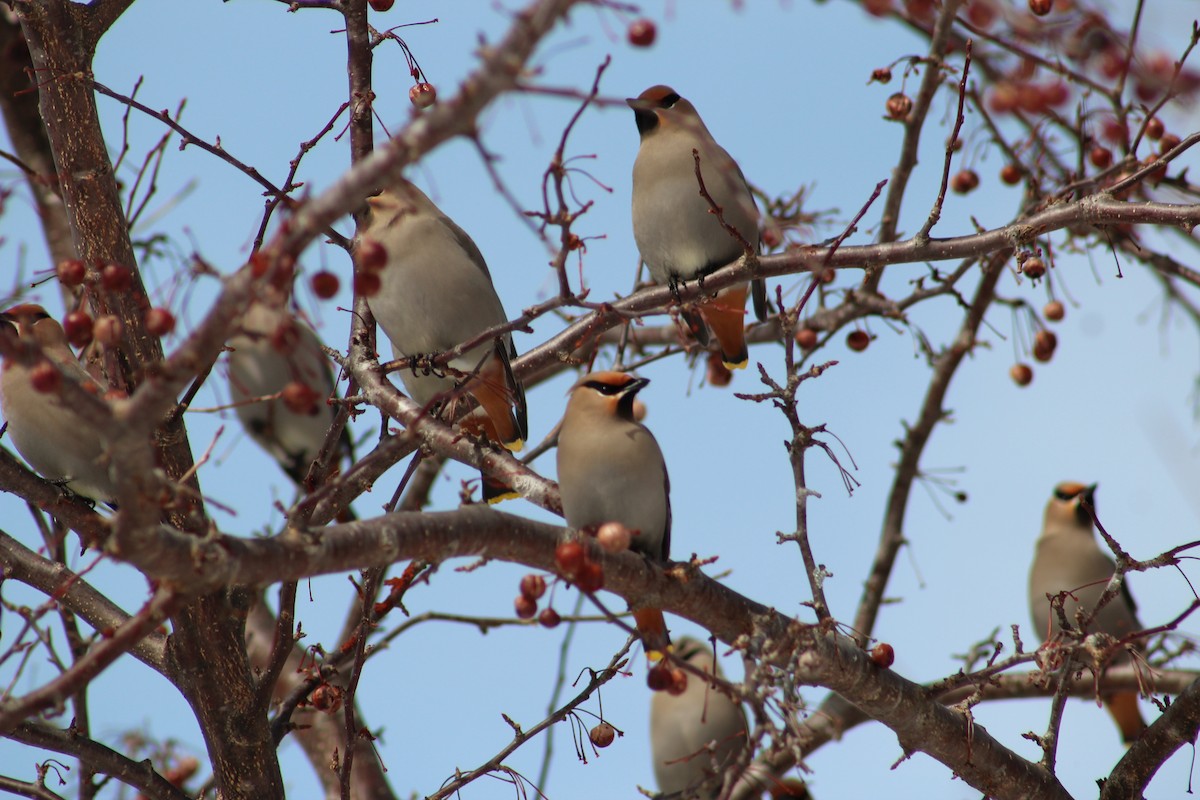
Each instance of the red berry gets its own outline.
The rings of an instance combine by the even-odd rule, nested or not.
[[[1050,361],[1057,346],[1057,336],[1051,331],[1043,329],[1037,332],[1032,350],[1034,358],[1038,361],[1044,363]]]
[[[387,266],[388,256],[386,248],[379,242],[370,238],[361,238],[355,250],[355,258],[360,270],[368,272],[380,272]]]
[[[597,532],[597,540],[601,548],[609,553],[619,553],[628,549],[632,538],[632,531],[620,522],[607,522],[600,526]]]
[[[976,172],[969,169],[964,169],[955,174],[951,180],[951,188],[955,193],[962,194],[966,194],[972,191],[979,186],[980,180]]]
[[[1046,319],[1050,321],[1061,321],[1065,315],[1065,306],[1059,301],[1050,301],[1043,307],[1043,313]]]
[[[421,82],[414,85],[409,91],[410,101],[412,105],[419,109],[426,109],[435,104],[437,97],[437,93],[435,87],[431,84],[427,82]]]
[[[119,343],[123,333],[123,323],[116,315],[106,314],[97,318],[93,327],[93,335],[98,342],[107,347],[114,347]]]
[[[688,682],[688,677],[686,672],[679,668],[674,668],[671,670],[672,684],[666,690],[671,696],[678,696],[683,694],[686,690]]]
[[[84,347],[93,340],[93,321],[89,314],[81,309],[68,313],[63,323],[63,329],[69,343],[78,348]]]
[[[877,17],[881,17],[885,16],[893,11],[893,5],[892,0],[864,0],[863,6],[865,11],[872,16]]]
[[[522,619],[532,619],[537,613],[537,604],[536,600],[524,595],[520,595],[515,599],[514,604],[515,612],[518,617]]]
[[[604,587],[604,575],[602,567],[596,562],[586,560],[577,571],[574,581],[577,587],[582,591],[588,593],[594,593]]]
[[[1035,280],[1044,276],[1046,270],[1045,265],[1041,258],[1036,256],[1027,257],[1021,266],[1021,271],[1028,277]]]
[[[1159,118],[1155,117],[1151,117],[1147,122],[1145,128],[1145,134],[1148,139],[1157,141],[1164,135],[1165,129],[1163,124]]]
[[[293,319],[289,317],[281,321],[271,332],[270,341],[272,348],[278,353],[287,355],[293,352],[300,339],[300,333]]]
[[[1010,369],[1010,376],[1017,385],[1023,387],[1029,385],[1033,379],[1033,371],[1031,367],[1023,363],[1014,364]]]
[[[354,292],[365,297],[373,297],[381,290],[381,280],[378,274],[373,272],[359,272],[355,274],[354,285]]]
[[[810,328],[805,327],[796,331],[795,338],[795,342],[804,350],[811,350],[816,346],[818,338],[816,331]]]
[[[882,84],[886,84],[890,82],[892,78],[892,73],[890,68],[884,67],[874,69],[868,82],[878,82]]]
[[[546,588],[546,582],[543,576],[536,574],[528,574],[523,577],[520,582],[520,591],[522,596],[536,600],[544,595]]]
[[[73,287],[82,284],[86,276],[86,268],[83,261],[76,259],[68,259],[59,263],[56,268],[56,272],[59,282],[65,286]]]
[[[1031,12],[1037,16],[1045,16],[1052,10],[1053,0],[1029,0],[1028,4]]]
[[[991,0],[972,0],[966,10],[967,19],[974,25],[981,29],[989,29],[995,20],[997,15],[997,11]]]
[[[155,307],[147,311],[144,318],[144,322],[148,333],[155,336],[163,336],[170,333],[175,329],[176,321],[172,313],[163,308]]]
[[[706,378],[708,383],[715,387],[726,387],[732,382],[732,372],[723,364],[723,357],[720,353],[712,352],[708,356],[706,362]]]
[[[601,722],[590,730],[589,737],[593,745],[599,748],[605,748],[612,744],[615,738],[615,730],[612,725],[606,722]]]
[[[101,284],[106,291],[115,292],[126,291],[132,287],[133,279],[132,272],[126,267],[113,263],[105,266],[101,272]]]
[[[341,709],[343,698],[343,690],[339,687],[325,682],[312,691],[311,702],[316,710],[326,713],[334,713]]]
[[[558,626],[561,621],[561,617],[553,608],[547,607],[541,611],[538,617],[539,624],[548,629],[552,629]]]
[[[648,47],[652,45],[656,38],[656,28],[655,24],[652,20],[645,18],[639,18],[631,23],[628,28],[627,34],[629,43],[636,47]]]
[[[1019,91],[1016,86],[1009,82],[1000,82],[993,87],[988,97],[989,108],[995,113],[1000,114],[1010,113],[1017,107],[1019,100]]]
[[[1161,138],[1159,142],[1159,152],[1164,153],[1168,152],[1178,146],[1181,142],[1180,136],[1170,133],[1165,133]]]
[[[895,120],[905,120],[908,116],[912,109],[912,101],[908,96],[903,93],[898,92],[890,96],[886,103],[886,109],[888,118]]]
[[[394,4],[394,0],[369,0],[369,4],[372,9],[377,12],[385,12],[391,9]]]
[[[647,674],[647,684],[650,690],[655,692],[667,690],[674,685],[674,680],[671,669],[665,664],[661,662],[650,668]]]
[[[1111,165],[1113,160],[1113,155],[1110,149],[1096,144],[1091,150],[1089,154],[1089,159],[1093,165],[1099,169],[1105,169]]]
[[[1008,185],[1015,185],[1021,182],[1022,176],[1022,171],[1020,167],[1015,164],[1010,163],[1005,165],[1001,170],[999,176],[1002,182]]]
[[[875,665],[884,668],[890,667],[894,662],[894,648],[889,644],[881,642],[874,647],[871,651],[870,658]]]
[[[569,540],[558,543],[555,553],[555,563],[560,573],[569,579],[573,579],[584,562],[586,554],[582,544],[576,541]]]
[[[61,374],[49,361],[43,360],[34,365],[30,371],[30,384],[37,393],[55,393],[61,386]]]
[[[327,271],[320,271],[313,275],[311,281],[311,286],[313,291],[316,296],[322,299],[332,299],[338,292],[340,283],[338,278],[334,273]]]
[[[319,412],[321,396],[313,389],[305,384],[297,381],[293,381],[287,384],[281,392],[280,398],[286,408],[296,414],[308,416],[316,416]]]
[[[865,331],[859,330],[854,330],[849,333],[847,337],[846,343],[849,348],[856,352],[861,352],[866,350],[870,342],[870,336]]]

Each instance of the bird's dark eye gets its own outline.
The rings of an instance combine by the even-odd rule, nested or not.
[[[672,92],[661,99],[660,106],[667,109],[671,108],[682,98],[676,93]]]
[[[1060,488],[1056,488],[1054,493],[1056,498],[1061,501],[1070,501],[1078,496],[1078,492],[1074,491],[1070,491]]]

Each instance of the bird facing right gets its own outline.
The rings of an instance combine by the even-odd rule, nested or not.
[[[568,526],[577,530],[615,521],[636,532],[630,548],[661,564],[669,555],[671,520],[668,477],[661,449],[651,432],[634,418],[633,405],[636,394],[650,381],[619,372],[603,371],[582,376],[572,388],[560,431],[557,452],[557,470],[564,516]],[[635,607],[635,618],[648,658],[657,661],[671,644],[660,609]]]
[[[692,674],[685,690],[679,695],[662,692],[655,693],[651,700],[650,729],[653,766],[659,791],[665,794],[679,792],[681,797],[714,800],[721,790],[726,769],[736,763],[747,745],[747,720],[741,703]],[[724,676],[708,645],[689,637],[682,637],[677,644],[676,656],[701,672],[720,678]]]
[[[754,251],[759,247],[758,212],[743,173],[731,156],[715,141],[692,104],[669,87],[657,85],[626,101],[633,110],[641,140],[633,171],[632,215],[635,239],[642,258],[657,284],[675,287],[679,282],[700,279],[742,256],[744,246],[721,223],[702,194],[696,174],[698,157],[704,188],[726,221]],[[747,284],[728,287],[699,305],[700,321],[685,309],[682,314],[701,344],[708,343],[705,321],[714,330],[727,368],[743,369],[748,362],[744,325]],[[759,320],[766,315],[766,290],[762,280],[753,281],[754,309]]]
[[[0,399],[11,441],[32,468],[49,481],[61,484],[76,494],[112,505],[116,499],[116,486],[109,473],[105,442],[99,431],[62,400],[60,392],[39,392],[33,381],[33,368],[14,361],[7,361],[0,372]],[[62,373],[99,396],[103,390],[80,364],[68,343],[62,326],[39,305],[21,304],[0,314],[0,326],[6,327],[24,342],[37,344],[48,361]]]
[[[1073,482],[1064,482],[1057,486],[1046,508],[1042,531],[1037,543],[1029,580],[1029,601],[1035,631],[1041,640],[1048,640],[1062,631],[1058,612],[1052,609],[1050,598],[1066,591],[1063,607],[1067,621],[1074,627],[1078,613],[1091,614],[1115,571],[1115,563],[1100,547],[1094,534],[1092,517],[1085,505],[1093,509],[1096,485],[1087,486]],[[1143,628],[1136,616],[1136,608],[1126,582],[1121,593],[1096,612],[1085,634],[1102,632],[1117,638],[1123,638]],[[1137,692],[1118,692],[1102,698],[1118,726],[1125,742],[1134,741],[1146,726],[1139,709]],[[1129,653],[1123,651],[1113,658],[1112,663],[1130,663]]]

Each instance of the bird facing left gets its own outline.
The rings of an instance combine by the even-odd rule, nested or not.
[[[386,250],[386,264],[380,272],[380,287],[367,301],[374,316],[390,340],[396,358],[423,356],[447,351],[508,320],[481,252],[466,232],[443,213],[426,195],[410,183],[402,182],[367,199],[368,209],[358,243],[360,253],[369,241]],[[439,404],[459,387],[477,401],[482,412],[463,422],[511,451],[520,451],[528,434],[527,410],[523,386],[513,375],[511,363],[517,356],[511,334],[506,333],[475,346],[449,361],[448,371],[401,370],[400,377],[411,398],[424,406]],[[516,496],[512,489],[491,475],[483,474],[483,496],[489,503]]]

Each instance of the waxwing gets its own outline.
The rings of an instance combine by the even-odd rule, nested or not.
[[[50,481],[64,486],[76,494],[114,506],[116,489],[109,472],[106,445],[99,431],[64,402],[60,392],[38,392],[31,381],[32,368],[14,360],[5,362],[0,373],[0,400],[7,426],[7,434],[18,451],[35,471]],[[0,314],[0,326],[15,334],[24,342],[39,345],[44,356],[67,378],[100,395],[104,391],[79,363],[60,324],[39,305],[21,304]]]
[[[634,236],[642,258],[657,284],[675,287],[681,282],[701,278],[743,255],[743,245],[723,227],[700,192],[693,150],[698,152],[705,189],[722,210],[725,222],[739,233],[754,250],[759,248],[758,212],[742,171],[728,153],[715,141],[691,103],[670,88],[659,84],[626,101],[633,109],[641,140],[633,171],[632,210]],[[700,320],[688,308],[681,312],[693,333],[702,344],[708,344],[707,323],[718,340],[726,368],[743,369],[749,361],[743,326],[747,286],[743,284],[726,288],[699,305]],[[753,287],[755,314],[761,320],[767,313],[765,283],[755,279]]]
[[[710,800],[717,798],[724,782],[726,770],[738,762],[748,744],[746,716],[740,703],[709,683],[690,673],[686,689],[679,695],[656,692],[651,699],[650,724],[651,748],[655,775],[659,791],[665,794],[678,793],[680,798],[696,798]],[[715,663],[710,645],[688,637],[682,637],[677,643],[675,656],[702,672],[720,679],[724,677],[719,665]]]
[[[1096,487],[1066,481],[1058,485],[1046,508],[1042,532],[1037,542],[1029,583],[1031,616],[1037,636],[1045,641],[1061,632],[1058,611],[1052,611],[1050,598],[1067,591],[1063,606],[1067,620],[1074,628],[1080,609],[1086,615],[1091,614],[1115,571],[1115,563],[1101,548],[1094,533],[1092,516],[1083,506],[1084,499],[1094,509],[1093,498]],[[1103,632],[1119,639],[1143,629],[1136,617],[1136,608],[1126,582],[1121,593],[1097,612],[1083,634]],[[1138,707],[1137,692],[1121,692],[1103,698],[1106,706],[1116,721],[1125,742],[1133,742],[1146,726]],[[1129,663],[1130,657],[1126,651],[1113,658],[1113,663]]]
[[[378,292],[367,299],[373,314],[391,342],[395,358],[435,354],[449,350],[508,320],[482,255],[470,237],[417,188],[404,181],[394,189],[382,191],[366,200],[369,207],[360,236],[359,249],[370,239],[385,248],[387,258]],[[449,362],[450,370],[428,374],[414,370],[401,371],[401,380],[414,401],[427,406],[450,395],[459,384],[480,404],[478,413],[464,422],[515,453],[521,449],[528,434],[527,411],[523,387],[512,373],[511,362],[517,356],[510,333],[476,346]],[[516,496],[502,481],[483,475],[483,496],[489,503]]]
[[[254,301],[242,317],[238,330],[228,341],[228,362],[230,391],[237,417],[255,442],[274,458],[295,484],[301,485],[313,461],[317,457],[338,411],[325,401],[335,393],[335,382],[329,361],[315,332],[283,308],[283,297],[269,301]],[[294,387],[309,390],[287,399],[274,396]],[[340,446],[343,452],[349,452],[349,433],[344,430]]]
[[[584,375],[572,388],[559,435],[557,455],[557,470],[564,516],[568,526],[577,530],[615,520],[634,532],[631,547],[659,565],[669,557],[671,518],[668,477],[662,453],[652,433],[634,418],[633,407],[635,396],[649,381],[623,373],[606,371]],[[634,617],[648,657],[656,662],[669,647],[670,641],[661,610],[653,608],[635,608]]]

